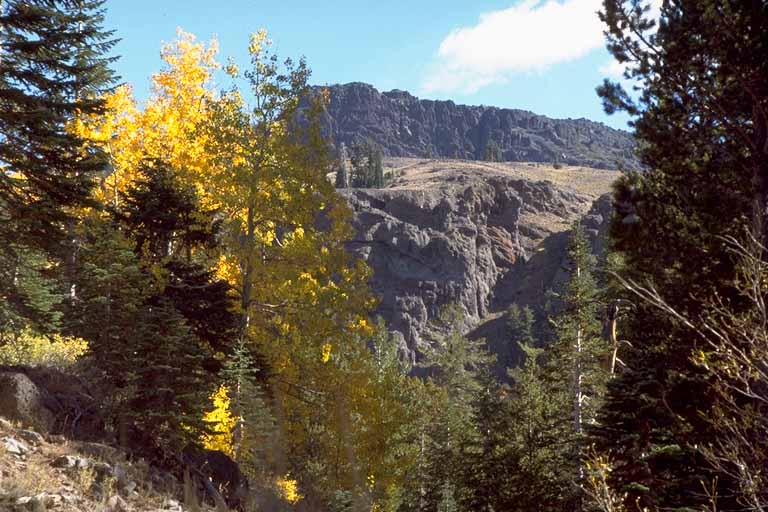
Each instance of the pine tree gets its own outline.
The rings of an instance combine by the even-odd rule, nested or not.
[[[125,193],[120,209],[114,213],[128,236],[134,241],[136,253],[152,273],[160,277],[162,293],[184,317],[196,336],[216,351],[230,353],[237,322],[236,315],[231,311],[233,303],[230,287],[226,281],[215,277],[213,267],[219,248],[218,238],[220,223],[215,217],[216,211],[204,209],[194,189],[180,181],[177,173],[163,161],[145,161],[140,170],[140,178]],[[212,368],[219,367],[213,360],[207,364]]]
[[[498,379],[491,365],[485,365],[478,370],[477,378],[479,389],[472,401],[473,416],[478,432],[478,437],[470,442],[468,453],[462,466],[461,485],[467,489],[462,505],[465,510],[482,511],[511,510],[518,504],[516,501],[518,488],[510,484],[517,468],[515,464],[513,448],[515,426],[512,422],[516,419],[510,414],[509,391]]]
[[[608,376],[604,363],[610,349],[601,335],[602,327],[599,321],[596,284],[592,276],[592,257],[588,240],[580,223],[576,222],[572,228],[568,251],[570,277],[562,299],[562,310],[555,320],[557,339],[547,350],[547,370],[548,384],[553,397],[564,392],[567,399],[563,400],[563,418],[570,418],[571,428],[560,441],[569,453],[569,478],[573,484],[579,485],[585,473],[580,461],[585,447],[585,428],[596,421],[597,412]],[[580,498],[575,486],[569,502],[580,509]]]
[[[229,390],[230,410],[236,421],[233,431],[233,458],[254,475],[263,475],[275,464],[277,455],[269,451],[275,447],[276,425],[260,380],[258,367],[255,359],[250,352],[246,344],[241,341],[236,346],[220,374],[223,383]]]
[[[640,94],[633,98],[619,84],[606,81],[599,90],[608,113],[623,109],[632,116],[641,159],[649,170],[623,176],[615,190],[616,217],[612,226],[613,246],[625,259],[624,277],[640,283],[651,283],[667,303],[698,324],[704,312],[702,299],[716,296],[737,310],[745,305],[734,286],[736,261],[721,237],[739,232],[752,223],[767,229],[764,217],[768,187],[766,111],[768,64],[765,39],[768,7],[765,2],[666,1],[659,22],[651,20],[643,1],[605,0],[601,16],[607,28],[609,50],[627,68],[626,77],[639,82]],[[627,503],[651,509],[687,506],[695,509],[707,503],[701,486],[718,480],[719,510],[737,509],[728,475],[709,469],[696,450],[718,440],[716,432],[705,418],[711,412],[714,393],[704,373],[690,358],[700,340],[652,305],[637,300],[622,325],[625,338],[632,343],[622,358],[627,365],[611,383],[595,440],[617,463],[611,482],[621,494],[627,492]]]
[[[43,333],[56,332],[60,326],[62,296],[59,289],[55,271],[49,268],[47,256],[33,249],[13,244],[5,248],[6,256],[13,258],[7,261],[11,266],[0,266],[0,279],[12,286],[0,287],[0,344],[4,335],[21,332],[25,327],[32,327],[37,331]]]
[[[111,375],[124,375],[126,396],[117,413],[121,421],[129,425],[129,442],[132,448],[139,451],[155,449],[156,453],[149,452],[155,457],[171,459],[189,443],[195,443],[207,427],[203,421],[203,413],[215,381],[204,366],[210,355],[195,336],[183,317],[169,300],[161,295],[149,299],[139,313],[138,323],[132,332],[123,334],[128,365]]]
[[[340,143],[336,172],[335,184],[336,188],[345,188],[349,187],[350,182],[348,158],[346,147],[344,143]]]
[[[531,345],[521,344],[520,348],[525,354],[525,361],[522,367],[514,369],[509,372],[514,382],[508,407],[511,430],[509,436],[507,462],[510,474],[507,485],[512,490],[508,500],[519,510],[562,510],[573,496],[573,452],[568,440],[573,438],[571,418],[562,413],[571,404],[569,394],[558,389],[553,390],[547,378],[546,369],[540,363],[544,349],[535,348]]]
[[[464,502],[470,499],[468,487],[463,484],[465,476],[461,469],[473,448],[477,446],[480,436],[472,405],[475,398],[483,392],[477,375],[493,362],[493,357],[488,353],[483,340],[473,341],[461,335],[459,329],[462,324],[461,311],[456,307],[450,307],[441,314],[439,322],[447,334],[438,347],[427,350],[421,366],[429,371],[429,380],[435,388],[428,419],[422,434],[423,449],[419,481],[422,505],[421,510],[433,510],[438,506]]]
[[[207,266],[216,248],[216,224],[211,213],[201,208],[193,191],[176,180],[172,171],[163,162],[151,162],[142,167],[143,176],[126,193],[119,210],[113,210],[111,219],[92,215],[82,226],[86,230],[82,243],[77,285],[80,292],[70,306],[69,329],[88,340],[100,383],[111,395],[106,412],[112,419],[120,442],[148,451],[147,455],[156,458],[181,449],[187,442],[195,442],[207,428],[202,418],[220,364],[214,356],[214,351],[230,352],[237,319],[230,311],[229,285],[215,278]]]
[[[500,362],[503,368],[510,368],[516,366],[519,361],[520,347],[531,347],[535,346],[535,342],[533,331],[535,322],[533,312],[529,306],[522,308],[514,302],[507,310],[507,341],[505,353],[503,353]]]
[[[84,0],[80,2],[9,0],[0,5],[0,155],[0,269],[12,273],[25,247],[57,259],[65,258],[64,239],[69,217],[68,208],[87,204],[94,175],[103,170],[105,161],[102,153],[88,146],[87,141],[67,130],[67,123],[79,115],[99,112],[103,104],[98,96],[115,82],[109,67],[113,59],[105,56],[115,43],[110,32],[102,30],[103,12],[101,0]],[[15,280],[0,281],[0,295],[19,295],[25,292],[14,289]],[[25,314],[34,315],[36,311],[26,308]]]
[[[369,157],[369,161],[371,166],[372,184],[370,185],[374,188],[382,188],[385,184],[384,180],[383,161],[383,154],[381,148],[377,145],[371,144],[371,153]]]

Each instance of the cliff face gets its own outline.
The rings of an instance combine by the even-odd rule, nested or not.
[[[402,161],[392,165],[394,174],[399,176],[391,187],[383,189],[341,189],[354,212],[353,222],[357,235],[350,243],[351,249],[373,268],[372,288],[382,298],[377,311],[399,337],[401,351],[414,361],[420,345],[431,338],[429,322],[448,304],[459,304],[467,314],[466,331],[491,318],[513,300],[519,300],[518,285],[523,283],[529,263],[543,260],[538,253],[546,240],[567,230],[571,222],[585,214],[599,194],[606,191],[615,173],[585,169],[564,169],[560,171],[529,166],[496,165],[451,161]],[[544,265],[539,272],[549,280],[558,272],[557,264]],[[561,181],[581,179],[581,188],[570,187],[545,178]],[[527,283],[541,293],[542,283]]]
[[[525,111],[490,107],[457,105],[451,101],[421,100],[404,91],[379,92],[367,83],[328,86],[329,102],[323,122],[325,132],[336,145],[343,142],[349,145],[369,138],[383,146],[386,156],[425,158],[452,158],[484,161],[488,145],[493,141],[500,149],[502,161],[559,163],[615,170],[620,165],[630,170],[640,166],[633,152],[635,145],[630,133],[610,128],[602,124],[582,119],[557,120]]]

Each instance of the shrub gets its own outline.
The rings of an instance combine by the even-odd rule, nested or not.
[[[83,339],[72,337],[66,337],[58,335],[45,336],[37,334],[29,329],[24,329],[20,333],[10,334],[0,333],[0,364],[15,365],[42,366],[63,369],[71,366],[88,350],[88,343]]]

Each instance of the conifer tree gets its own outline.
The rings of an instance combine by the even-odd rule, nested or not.
[[[566,451],[573,491],[569,500],[571,506],[579,507],[580,497],[576,487],[584,476],[584,471],[580,461],[585,445],[586,427],[594,423],[608,376],[604,363],[609,351],[608,345],[602,337],[596,284],[592,276],[592,257],[588,240],[580,223],[576,222],[572,228],[568,252],[570,277],[562,298],[562,310],[555,320],[557,339],[547,350],[546,370],[549,389],[552,397],[565,393],[561,403],[563,419],[569,418],[571,427],[560,441]]]
[[[233,302],[227,282],[214,276],[213,266],[219,253],[219,221],[215,219],[215,211],[204,209],[193,187],[183,183],[178,177],[179,173],[170,168],[164,161],[145,161],[139,171],[139,178],[125,193],[120,209],[114,212],[126,233],[134,242],[136,254],[152,273],[160,277],[162,293],[184,317],[196,336],[214,350],[225,353],[230,353],[237,320],[232,310]],[[207,365],[218,366],[212,360]]]
[[[571,498],[573,492],[572,453],[568,440],[572,438],[572,425],[571,418],[562,414],[570,404],[570,396],[562,390],[553,391],[547,379],[546,370],[540,363],[544,349],[535,348],[530,345],[520,344],[526,358],[521,368],[512,369],[509,373],[513,380],[508,411],[511,427],[508,442],[507,464],[510,474],[507,485],[512,491],[509,500],[518,510],[562,510]]]
[[[500,362],[503,368],[510,368],[517,365],[518,354],[520,354],[520,347],[535,347],[535,341],[533,333],[534,325],[534,317],[533,312],[529,306],[521,308],[518,304],[514,303],[507,309],[507,342],[504,353],[502,355]]]
[[[468,486],[464,485],[465,475],[462,468],[473,448],[478,446],[480,435],[472,407],[473,401],[483,392],[478,377],[479,373],[493,362],[493,357],[489,355],[483,340],[473,341],[466,338],[459,331],[462,324],[461,313],[458,307],[450,307],[441,313],[439,322],[447,334],[438,347],[427,350],[421,366],[429,371],[429,380],[435,390],[430,406],[429,415],[422,434],[423,451],[419,478],[420,510],[433,510],[437,507],[463,503],[470,499]]]
[[[614,248],[625,258],[624,278],[641,283],[651,283],[665,301],[696,324],[703,318],[703,298],[718,297],[738,311],[745,304],[734,286],[737,263],[721,237],[742,232],[745,225],[760,225],[764,242],[767,171],[766,118],[768,62],[765,40],[768,6],[765,2],[711,1],[664,2],[659,20],[652,20],[645,1],[605,0],[601,16],[606,26],[609,50],[626,67],[625,77],[637,82],[640,94],[633,97],[620,84],[607,81],[599,89],[607,113],[623,110],[632,116],[641,159],[648,171],[624,175],[615,190],[616,216],[611,228]],[[651,509],[674,507],[702,507],[707,501],[702,484],[718,481],[719,510],[739,509],[728,475],[711,470],[697,452],[697,448],[717,441],[714,429],[704,418],[710,414],[714,397],[710,382],[690,358],[700,340],[662,312],[643,301],[636,301],[623,324],[624,337],[632,343],[622,358],[627,365],[610,384],[595,442],[617,462],[610,481],[619,493],[627,493],[627,503]]]
[[[108,65],[115,59],[105,56],[115,43],[110,32],[103,30],[103,0],[66,1],[8,0],[0,4],[0,158],[0,269],[12,274],[25,253],[23,246],[56,259],[65,258],[64,236],[70,209],[87,203],[94,174],[103,170],[105,162],[103,154],[88,145],[87,141],[67,130],[67,123],[79,115],[99,112],[102,106],[101,93],[112,86],[114,79]],[[15,279],[3,280],[0,284],[0,295],[24,295],[24,290],[14,290]],[[25,308],[24,315],[36,315],[36,309]]]
[[[467,456],[462,466],[461,485],[467,489],[464,495],[462,505],[465,510],[482,511],[510,510],[518,506],[517,497],[518,486],[510,485],[517,470],[513,449],[514,443],[515,419],[511,414],[508,390],[498,379],[491,365],[485,365],[478,369],[477,377],[479,388],[472,401],[473,416],[478,432],[478,437],[470,442]]]
[[[14,244],[5,248],[8,265],[0,265],[0,279],[12,286],[0,287],[0,344],[4,334],[18,333],[28,326],[39,332],[48,333],[56,332],[59,327],[62,314],[60,306],[63,300],[56,278],[56,273],[47,268],[49,259],[38,250]]]
[[[336,165],[336,173],[335,184],[336,188],[348,188],[350,183],[348,156],[345,144],[341,142],[338,155],[338,161]]]

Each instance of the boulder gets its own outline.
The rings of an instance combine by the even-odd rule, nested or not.
[[[38,446],[44,443],[44,437],[40,434],[34,431],[28,430],[20,430],[16,432],[16,435],[25,441],[33,445]]]
[[[0,411],[0,415],[8,419],[21,422],[23,425],[32,427],[38,431],[47,433],[55,426],[55,415],[45,406],[46,396],[45,390],[41,389],[24,373],[11,371],[0,371]]]
[[[128,504],[118,495],[114,495],[108,499],[106,509],[109,512],[128,512],[129,508]]]
[[[93,465],[91,460],[86,458],[69,455],[62,455],[51,461],[51,466],[55,468],[68,469],[82,469],[90,467]]]
[[[12,455],[19,457],[23,457],[30,452],[30,447],[24,442],[19,440],[12,437],[6,437],[2,439],[2,444],[6,452]]]

